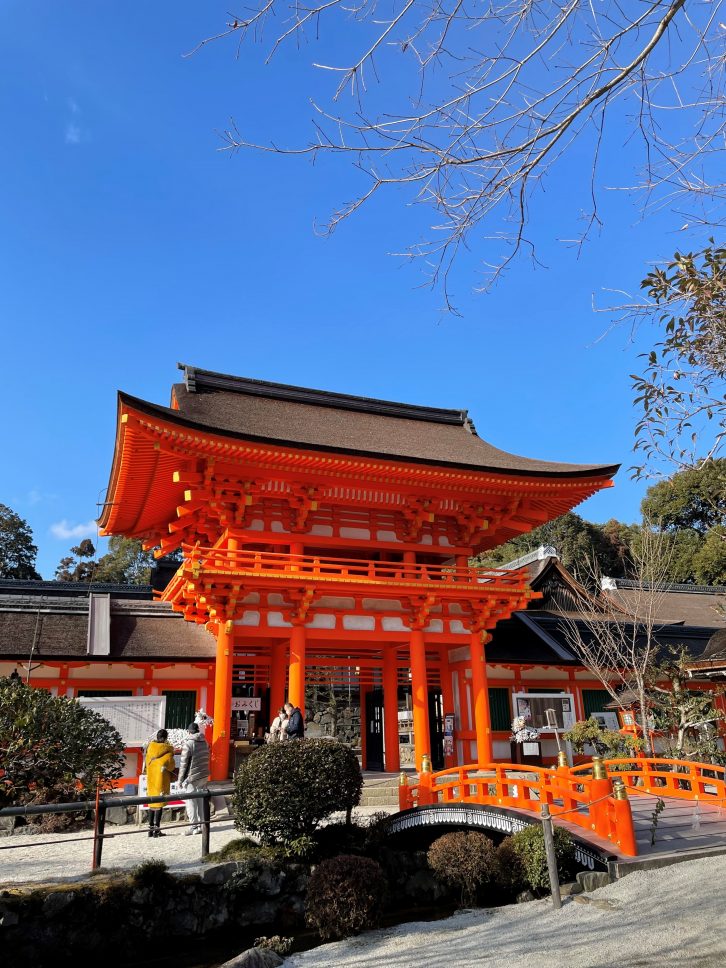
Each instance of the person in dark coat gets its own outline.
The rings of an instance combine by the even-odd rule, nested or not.
[[[286,728],[289,739],[300,739],[304,738],[304,720],[300,709],[289,702],[285,704],[285,710],[288,716]]]

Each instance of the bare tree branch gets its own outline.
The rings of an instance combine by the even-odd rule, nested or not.
[[[314,27],[317,42],[322,23],[328,23],[360,47],[347,65],[317,59],[313,66],[336,77],[330,96],[332,110],[314,103],[313,137],[307,145],[264,145],[231,126],[225,134],[225,150],[255,149],[291,155],[348,154],[370,183],[355,199],[338,208],[327,222],[330,231],[381,190],[401,185],[412,190],[409,200],[429,206],[437,213],[427,239],[407,252],[425,259],[444,289],[451,263],[476,229],[481,240],[498,240],[503,253],[490,274],[493,281],[528,241],[529,202],[535,189],[574,142],[584,140],[590,155],[592,210],[585,218],[584,238],[598,220],[593,173],[608,127],[604,117],[617,109],[621,122],[629,110],[642,146],[643,177],[627,189],[640,191],[644,204],[656,207],[694,200],[703,220],[718,220],[725,187],[716,157],[724,141],[724,32],[718,15],[724,0],[652,0],[644,4],[574,0],[327,0],[306,5],[298,0],[260,0],[248,15],[233,17],[222,31],[200,42],[196,49],[225,38],[262,40],[271,17],[279,15],[280,27],[268,47],[268,62],[291,39],[301,40]],[[386,80],[395,71],[395,85]]]

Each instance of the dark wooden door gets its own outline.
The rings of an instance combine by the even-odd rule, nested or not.
[[[375,771],[383,771],[384,767],[383,746],[383,690],[374,690],[366,693],[366,758],[365,769]]]
[[[444,720],[442,692],[438,689],[429,689],[428,695],[429,726],[431,759],[433,771],[443,770],[444,766]]]

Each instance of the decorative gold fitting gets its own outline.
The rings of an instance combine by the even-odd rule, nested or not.
[[[601,780],[602,779],[607,779],[607,772],[600,756],[595,756],[592,761],[593,763],[593,779]]]
[[[558,752],[558,767],[568,767],[566,752],[562,750]]]
[[[613,795],[616,800],[627,800],[628,798],[627,789],[622,779],[618,779],[613,782]]]
[[[399,784],[401,787],[408,786],[408,777],[405,772],[401,772],[399,776]]]
[[[228,620],[225,624],[225,633],[228,635],[232,634],[234,629],[234,625],[232,621]]]
[[[431,773],[432,771],[431,759],[429,754],[423,754],[422,759],[422,766],[421,773]]]

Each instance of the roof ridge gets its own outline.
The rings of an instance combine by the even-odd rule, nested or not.
[[[470,432],[476,434],[473,423],[469,418],[467,410],[442,408],[405,403],[279,383],[220,373],[178,363],[178,368],[183,371],[186,389],[190,393],[209,391],[225,391],[347,410],[446,424],[464,427]]]

